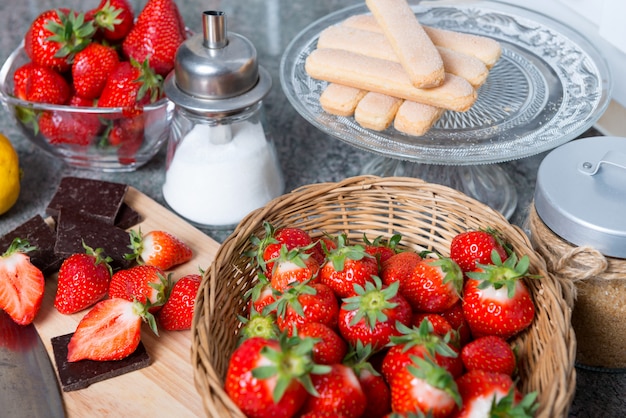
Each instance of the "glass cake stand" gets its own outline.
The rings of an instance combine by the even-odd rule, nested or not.
[[[353,15],[370,13],[365,5],[352,6],[323,17],[307,27],[291,41],[281,59],[280,70],[281,85],[289,101],[305,119],[324,132],[358,148],[372,152],[375,158],[362,168],[363,174],[411,176],[456,188],[510,217],[516,208],[517,196],[513,182],[503,169],[497,164],[534,155],[554,148],[580,135],[594,124],[608,106],[612,84],[608,65],[597,49],[577,31],[542,14],[520,7],[494,1],[431,0],[423,1],[411,6],[422,24],[495,38],[502,45],[502,56],[490,71],[489,79],[479,88],[477,101],[468,112],[446,111],[437,123],[423,136],[417,137],[400,133],[392,127],[380,132],[362,128],[352,117],[341,117],[328,114],[320,106],[318,98],[328,83],[309,77],[304,68],[307,56],[315,49],[320,32],[330,25],[337,24]]]

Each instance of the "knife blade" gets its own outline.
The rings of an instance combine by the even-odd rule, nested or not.
[[[61,418],[66,416],[62,396],[53,366],[45,348],[33,324],[25,326],[16,324],[4,311],[0,310],[0,415],[15,418],[30,417]]]

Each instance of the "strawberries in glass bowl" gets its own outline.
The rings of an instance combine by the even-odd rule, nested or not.
[[[75,167],[105,171],[132,171],[143,165],[156,155],[167,140],[174,106],[162,93],[163,79],[173,67],[176,49],[185,39],[188,33],[173,0],[149,0],[136,17],[127,0],[103,0],[99,6],[92,10],[81,11],[62,8],[45,11],[33,21],[24,36],[24,40],[10,55],[0,70],[0,99],[28,139],[46,152]],[[153,45],[158,52],[146,52],[145,44]],[[114,29],[124,29],[111,38]],[[111,12],[116,19],[106,18]],[[154,31],[153,25],[158,25],[159,31]]]

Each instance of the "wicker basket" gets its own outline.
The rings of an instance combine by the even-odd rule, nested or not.
[[[402,245],[418,250],[429,249],[448,254],[449,243],[454,235],[465,230],[490,226],[499,229],[512,244],[519,255],[527,254],[531,261],[531,273],[542,275],[542,280],[530,280],[529,284],[537,307],[536,319],[529,329],[516,338],[520,359],[521,388],[523,392],[538,391],[540,406],[537,417],[566,417],[575,391],[575,338],[570,321],[570,309],[563,298],[560,285],[548,273],[544,261],[534,252],[528,239],[521,229],[508,223],[499,213],[453,189],[411,178],[360,176],[339,182],[305,186],[278,198],[247,216],[221,246],[212,265],[205,273],[197,300],[192,329],[193,338],[192,357],[196,386],[202,397],[207,415],[215,417],[243,417],[241,411],[232,403],[222,387],[228,365],[229,355],[235,350],[239,323],[237,317],[246,313],[243,295],[257,281],[254,267],[243,254],[251,248],[250,236],[263,236],[263,222],[267,221],[276,226],[297,226],[318,237],[325,231],[333,234],[344,233],[353,240],[361,239],[364,232],[368,237],[402,235]]]

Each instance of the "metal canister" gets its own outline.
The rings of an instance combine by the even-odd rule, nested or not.
[[[550,152],[539,166],[533,206],[530,210],[529,221],[533,246],[545,259],[549,270],[561,283],[565,291],[565,297],[572,310],[572,323],[577,337],[577,362],[581,365],[598,368],[626,368],[626,138],[608,137],[586,138],[570,142]]]

